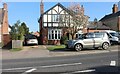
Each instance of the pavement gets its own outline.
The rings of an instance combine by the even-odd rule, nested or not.
[[[2,56],[3,61],[4,60],[9,59],[16,59],[31,58],[35,58],[48,57],[65,56],[78,55],[91,54],[106,53],[111,52],[118,51],[119,47],[120,46],[112,46],[108,49],[110,50],[106,50],[96,49],[98,50],[90,49],[91,50],[87,49],[89,50],[85,50],[78,52],[74,51],[62,50],[51,51],[47,50],[47,47],[49,47],[49,45],[41,45],[37,46],[26,46],[22,49],[24,50],[18,51],[16,51],[12,52],[14,51],[4,50],[0,50],[0,52],[2,55],[1,54],[0,57]]]

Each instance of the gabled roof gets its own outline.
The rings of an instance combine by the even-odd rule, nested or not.
[[[106,15],[101,19],[99,20],[102,21],[103,21],[110,18],[120,16],[120,11],[118,11],[118,12],[107,15]]]
[[[40,22],[40,20],[44,14],[48,13],[50,10],[57,6],[59,6],[65,10],[68,14],[72,15],[72,14],[76,12],[70,10],[62,5],[63,4],[58,3],[52,7],[42,14],[41,15],[39,20],[37,21]],[[85,15],[83,16],[85,16],[89,18],[91,18],[89,16]],[[71,14],[71,12],[72,12],[72,13]]]
[[[42,15],[45,14],[55,7],[58,6],[59,6],[65,10],[66,10],[66,13],[67,11],[70,15],[70,10],[69,10],[62,5],[63,4],[58,3],[52,7],[42,14]]]
[[[111,29],[107,26],[103,24],[101,23],[103,22],[98,22],[95,26],[94,22],[90,22],[88,26],[87,24],[87,28],[94,30],[96,29],[101,30],[108,30]]]
[[[62,5],[63,4],[58,3],[52,7],[42,14],[41,15],[39,20],[37,21],[40,22],[40,20],[44,14],[45,14],[55,7],[58,6],[59,6],[65,10],[66,10],[66,12],[70,14],[70,10],[69,10]]]

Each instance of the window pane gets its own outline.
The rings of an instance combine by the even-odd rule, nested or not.
[[[48,15],[48,22],[51,22],[51,15]]]
[[[55,39],[57,39],[57,31],[55,31]]]
[[[59,15],[53,15],[53,22],[59,22]]]
[[[61,39],[61,31],[58,31],[58,39]]]
[[[44,23],[43,26],[46,27],[47,27],[47,23]]]
[[[52,29],[52,39],[54,39],[54,31]]]
[[[53,25],[50,23],[48,23],[48,27],[51,27]]]
[[[51,39],[51,34],[49,34],[49,39]]]
[[[95,37],[98,38],[100,38],[104,35],[101,33],[95,33]]]
[[[58,23],[53,23],[53,27],[58,27]]]
[[[61,39],[61,30],[59,29],[53,29],[55,30],[51,29],[51,31],[49,28],[48,33],[48,38],[49,40],[54,39]]]
[[[42,22],[47,22],[47,15],[44,15],[44,21]]]
[[[94,36],[94,34],[92,33],[88,33],[86,36],[86,38],[93,38]]]

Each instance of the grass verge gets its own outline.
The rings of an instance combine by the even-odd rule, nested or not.
[[[61,49],[65,48],[65,45],[58,45],[54,46],[51,46],[46,49],[50,50],[54,50]]]
[[[23,49],[21,48],[14,48],[9,51],[15,52],[13,51],[21,51]]]

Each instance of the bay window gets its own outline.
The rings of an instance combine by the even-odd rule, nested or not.
[[[49,29],[48,32],[48,40],[54,40],[52,39],[56,40],[60,40],[61,38],[61,29]]]

